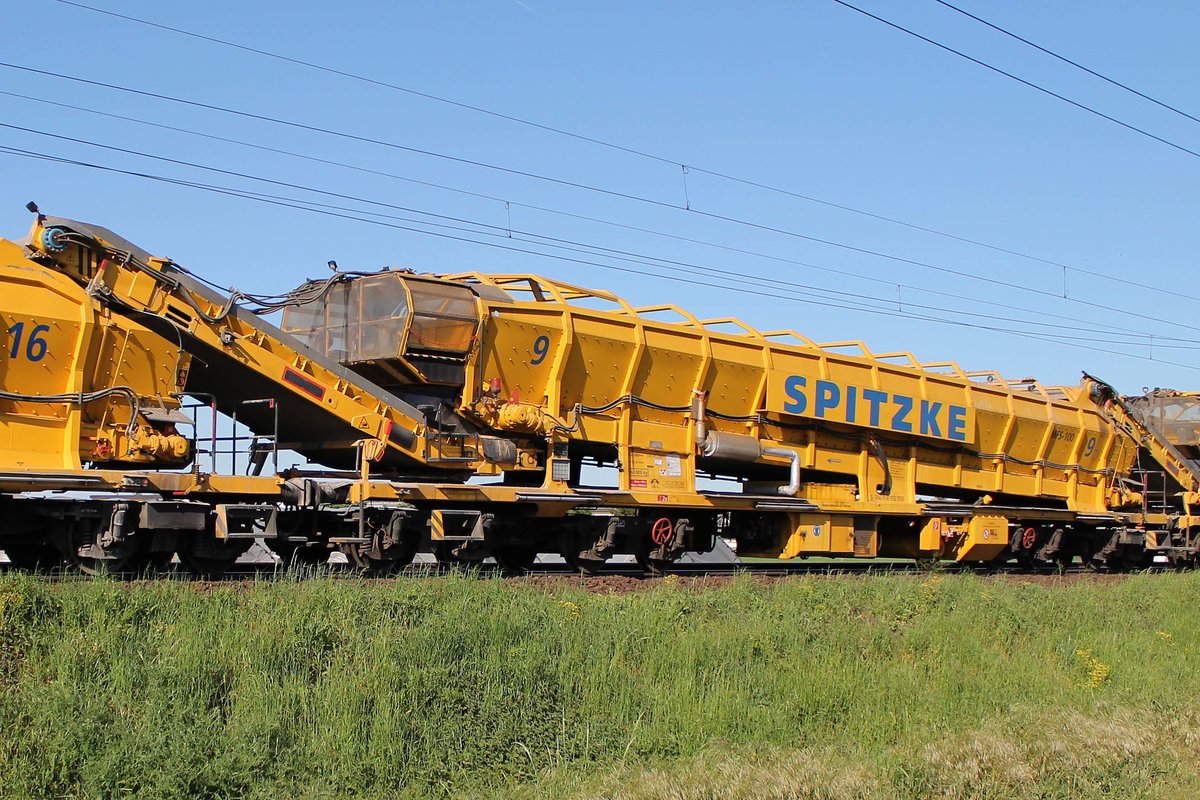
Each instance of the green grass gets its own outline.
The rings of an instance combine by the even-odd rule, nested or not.
[[[403,797],[611,798],[1188,797],[1200,796],[1200,622],[1200,574],[1163,574],[1053,587],[969,576],[805,577],[764,585],[748,578],[708,591],[670,583],[628,595],[589,594],[567,582],[552,588],[468,577],[421,578],[367,584],[325,579],[203,586],[170,581],[129,585],[102,580],[56,583],[15,575],[0,575],[0,797],[282,798]]]

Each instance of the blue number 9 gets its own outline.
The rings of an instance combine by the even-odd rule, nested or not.
[[[544,361],[549,349],[550,340],[548,336],[543,335],[536,338],[533,344],[533,351],[535,356],[530,363],[532,365],[539,365]]]
[[[1096,437],[1092,436],[1086,441],[1083,455],[1086,457],[1091,455],[1096,447],[1097,441]]]

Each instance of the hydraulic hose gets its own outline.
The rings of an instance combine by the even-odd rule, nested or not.
[[[137,426],[137,417],[140,411],[140,403],[138,395],[130,386],[116,386],[96,391],[49,395],[29,395],[4,391],[0,391],[0,400],[54,404],[55,403],[67,403],[75,405],[81,405],[115,395],[120,395],[125,397],[129,404],[130,410],[130,417],[126,433],[131,437],[135,434]]]

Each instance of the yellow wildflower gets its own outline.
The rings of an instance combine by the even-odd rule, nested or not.
[[[1111,673],[1111,666],[1103,662],[1094,656],[1092,650],[1087,648],[1080,648],[1075,651],[1075,655],[1082,663],[1087,672],[1086,679],[1078,684],[1082,688],[1096,689],[1106,683]]]

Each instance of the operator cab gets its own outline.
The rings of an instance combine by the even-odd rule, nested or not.
[[[1130,399],[1130,407],[1140,414],[1145,424],[1157,432],[1191,462],[1194,467],[1200,469],[1200,394],[1177,392],[1173,390],[1157,389],[1141,397]]]
[[[465,285],[393,271],[365,275],[341,275],[325,280],[310,280],[290,294],[303,302],[285,308],[281,328],[311,349],[386,387],[420,384],[463,385],[464,367],[475,347],[481,324],[481,314],[477,295]]]

